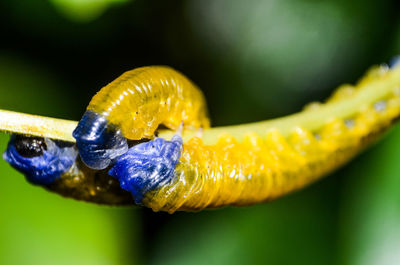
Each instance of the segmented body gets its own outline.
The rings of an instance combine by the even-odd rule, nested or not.
[[[171,68],[163,66],[155,66],[153,67],[142,67],[126,72],[109,84],[100,90],[92,99],[87,108],[87,110],[101,114],[112,123],[118,126],[125,137],[132,140],[139,140],[143,138],[153,138],[155,131],[161,123],[170,129],[177,129],[182,122],[186,127],[201,128],[208,128],[210,124],[207,115],[207,109],[204,97],[200,90],[188,79],[184,76]]]
[[[183,145],[183,151],[181,159],[175,171],[176,178],[169,183],[145,195],[142,203],[156,211],[161,210],[171,212],[178,210],[198,210],[229,205],[247,205],[271,200],[303,187],[341,166],[352,158],[384,132],[399,115],[400,111],[400,97],[387,98],[387,107],[375,107],[371,106],[359,111],[351,120],[334,119],[328,122],[318,131],[310,131],[297,126],[286,138],[279,130],[272,128],[266,130],[264,136],[250,132],[245,135],[243,140],[239,141],[234,137],[228,135],[222,136],[215,145],[205,145],[200,138],[192,138]]]
[[[197,135],[191,131],[184,131],[183,142],[179,134],[170,140],[172,132],[161,132],[158,138],[132,146],[129,150],[115,156],[111,163],[111,169],[105,178],[117,179],[123,188],[132,194],[136,203],[149,207],[156,211],[198,210],[229,205],[246,205],[271,200],[311,183],[347,162],[384,132],[400,114],[400,67],[389,68],[381,66],[371,69],[356,86],[347,85],[341,86],[325,104],[313,103],[300,113],[274,120],[244,125],[208,129]],[[128,72],[98,93],[89,104],[88,110],[107,119],[103,124],[113,124],[117,127],[106,139],[112,139],[119,129],[128,140],[152,136],[158,124],[164,124],[174,129],[182,122],[184,126],[198,129],[208,126],[204,98],[198,90],[168,68],[147,68],[145,76],[140,70]],[[80,176],[96,174],[89,169],[81,170],[86,166],[78,163],[62,175],[52,188],[59,191],[64,185],[63,179],[73,180],[78,168]],[[122,191],[114,188],[96,193],[96,186],[89,197],[75,192],[73,197],[92,201],[107,202],[103,197],[110,193],[114,196]],[[100,130],[95,129],[96,143],[104,139]],[[87,119],[81,119],[81,128],[92,128]],[[161,76],[168,76],[168,86],[159,81]],[[85,148],[79,148],[80,154],[84,155]],[[138,110],[141,116],[132,119]],[[70,181],[70,189],[74,190],[74,183]],[[165,102],[170,102],[168,107],[163,107]],[[133,94],[128,91],[136,88]],[[113,197],[114,203],[119,201]]]
[[[400,72],[398,68],[391,70],[384,66],[372,69],[356,86],[345,85],[339,88],[325,104],[312,104],[301,113],[295,115],[293,121],[275,127],[263,126],[252,131],[250,126],[241,133],[236,129],[235,134],[229,135],[229,129],[220,128],[222,132],[215,143],[206,138],[207,131],[204,132],[205,143],[200,137],[192,137],[183,144],[182,154],[171,181],[145,194],[142,203],[156,211],[160,210],[172,212],[179,210],[199,210],[209,207],[219,207],[229,205],[247,205],[273,199],[305,186],[342,165],[353,157],[385,131],[400,114]],[[324,108],[333,109],[341,107],[342,113],[331,113],[318,123],[310,125],[312,113],[324,112]],[[345,111],[346,105],[340,104],[346,101],[351,104],[352,111]],[[375,91],[371,97],[367,97],[367,92]],[[307,112],[309,118],[302,119]],[[279,120],[271,123],[279,124]]]

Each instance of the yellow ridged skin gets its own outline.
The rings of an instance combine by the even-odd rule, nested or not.
[[[394,71],[382,66],[371,69],[356,86],[344,85],[337,89],[326,103],[314,103],[305,108],[300,114],[268,124],[276,124],[280,126],[250,125],[244,125],[240,128],[214,130],[205,131],[203,137],[191,137],[185,140],[180,161],[175,171],[175,179],[169,184],[146,194],[142,204],[156,211],[166,211],[172,213],[178,210],[197,211],[206,208],[220,207],[230,205],[242,206],[271,200],[303,187],[331,172],[347,162],[381,135],[400,115],[400,71],[398,66]],[[325,119],[317,118],[312,124],[307,117],[313,117],[325,107],[347,100],[352,111],[339,114],[332,113]],[[214,143],[211,135],[219,135]]]
[[[145,193],[141,203],[155,211],[194,211],[231,205],[242,206],[272,200],[304,187],[342,166],[380,137],[400,116],[400,64],[390,69],[386,66],[375,66],[355,85],[344,84],[337,89],[325,103],[313,102],[305,106],[303,111],[281,118],[245,124],[210,128],[204,96],[196,86],[179,72],[167,67],[145,67],[126,72],[95,95],[87,109],[104,115],[110,123],[117,125],[128,139],[154,138],[154,134],[157,129],[158,136],[168,140],[178,132],[182,134],[183,144],[182,153],[171,181],[155,190]],[[122,205],[135,203],[131,194],[121,188],[118,180],[110,176],[107,169],[99,171],[88,168],[79,160],[57,180],[45,187],[65,196],[96,203]],[[75,122],[52,119],[2,111],[2,118],[27,120],[35,124],[28,131],[35,135],[43,136],[43,123],[47,130],[54,130],[48,136],[68,141]],[[18,132],[27,132],[26,122],[4,123],[2,129]],[[158,127],[162,124],[173,130],[163,130]]]
[[[152,66],[150,67],[142,67],[126,72],[109,84],[101,89],[92,99],[87,108],[89,110],[102,114],[111,122],[119,127],[126,138],[133,140],[138,140],[144,138],[152,138],[156,129],[162,124],[171,129],[176,130],[183,123],[184,127],[188,129],[199,128],[209,128],[209,121],[207,115],[207,106],[202,92],[188,79],[180,73],[168,67],[162,66]]]

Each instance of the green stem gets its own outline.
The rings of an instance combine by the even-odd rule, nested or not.
[[[75,142],[75,140],[72,136],[72,132],[77,125],[76,121],[65,120],[28,114],[21,113],[12,111],[0,110],[0,131],[29,135],[34,136],[45,137],[60,140],[71,142]]]
[[[356,87],[357,91],[354,95],[342,100],[328,103],[323,105],[315,111],[305,111],[284,117],[265,121],[258,122],[239,125],[218,127],[213,128],[203,131],[202,135],[202,139],[205,144],[211,145],[216,143],[220,137],[227,134],[234,137],[239,141],[243,139],[245,135],[250,132],[260,135],[265,135],[268,130],[275,129],[279,130],[284,136],[288,136],[297,126],[310,131],[317,131],[329,121],[335,118],[342,119],[350,118],[355,115],[364,107],[370,106],[378,101],[389,97],[393,92],[395,88],[400,86],[400,66],[389,71],[381,78],[377,78],[361,87]],[[173,134],[169,131],[164,131],[158,135],[169,140]],[[183,136],[185,141],[194,136],[197,132],[190,132]]]
[[[348,98],[322,105],[318,110],[312,111],[305,111],[284,117],[270,120],[253,123],[231,126],[216,127],[202,131],[202,139],[205,144],[215,144],[221,136],[228,134],[234,137],[239,141],[249,132],[265,135],[268,130],[276,129],[286,136],[292,132],[295,127],[301,127],[311,131],[315,131],[319,129],[328,121],[335,118],[343,119],[350,118],[358,113],[363,107],[367,107],[380,100],[387,98],[393,93],[394,89],[400,85],[400,66],[389,71],[383,76],[365,84],[363,87],[356,88],[358,92]],[[77,124],[77,121],[66,120],[27,114],[3,110],[0,110],[0,131],[44,137],[71,142],[75,142],[72,133]],[[164,130],[159,133],[159,137],[169,139],[176,133],[170,130]],[[185,141],[198,134],[198,132],[189,131],[185,132],[183,136]]]

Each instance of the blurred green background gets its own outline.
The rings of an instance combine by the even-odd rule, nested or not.
[[[347,82],[354,83],[370,65],[383,62],[400,52],[399,1],[377,0],[331,0],[327,1],[307,0],[180,0],[176,1],[134,0],[74,0],[20,1],[0,1],[0,108],[70,119],[79,119],[92,95],[103,86],[127,70],[146,65],[163,64],[172,66],[186,74],[202,88],[207,98],[213,124],[222,125],[248,122],[285,115],[299,110],[306,102],[324,99],[339,84]],[[87,265],[130,264],[347,264],[355,265],[396,264],[400,259],[400,182],[398,157],[400,153],[400,127],[395,127],[383,140],[338,172],[301,191],[271,203],[242,208],[231,208],[170,215],[139,208],[115,208],[94,205],[63,198],[27,183],[22,175],[11,169],[4,161],[0,162],[0,264],[83,264]],[[0,150],[5,150],[9,136],[0,134]]]

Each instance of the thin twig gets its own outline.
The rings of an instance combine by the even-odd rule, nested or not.
[[[12,111],[0,110],[0,131],[43,137],[71,142],[75,142],[75,140],[72,136],[72,133],[78,123],[75,121],[59,119],[35,115],[21,113]]]
[[[233,136],[239,141],[243,139],[248,132],[256,133],[262,135],[272,128],[279,130],[282,134],[286,136],[292,132],[295,127],[300,127],[312,131],[320,129],[328,120],[335,118],[343,119],[354,115],[365,106],[369,106],[378,101],[387,97],[394,92],[400,82],[400,66],[390,71],[380,78],[370,82],[356,86],[357,93],[353,96],[336,102],[330,102],[321,106],[318,111],[314,111],[302,112],[277,119],[247,124],[221,127],[216,127],[202,131],[202,139],[205,144],[215,144],[220,137],[227,134]],[[75,142],[72,133],[78,123],[76,121],[66,120],[34,115],[26,114],[10,111],[0,110],[0,131],[44,137],[71,142]],[[159,132],[159,137],[170,139],[176,132],[169,130],[163,130]],[[183,130],[183,139],[186,141],[197,134],[198,131]]]

